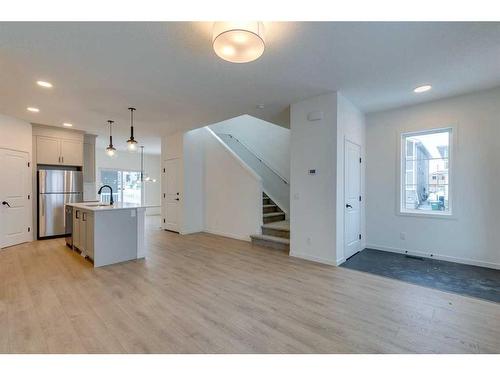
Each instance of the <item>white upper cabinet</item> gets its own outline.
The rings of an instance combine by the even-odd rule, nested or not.
[[[74,140],[61,139],[61,159],[63,165],[74,166],[83,166],[83,142]]]
[[[37,146],[36,154],[37,158],[37,164],[59,165],[74,166],[83,166],[83,142],[78,140],[41,136],[37,136],[36,144]]]
[[[56,138],[43,137],[39,136],[36,143],[37,149],[37,164],[45,164],[54,165],[60,164],[60,140]]]

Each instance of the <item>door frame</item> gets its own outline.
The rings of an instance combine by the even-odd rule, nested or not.
[[[10,148],[0,147],[0,152],[7,151],[19,153],[25,155],[25,159],[28,164],[25,170],[25,181],[26,191],[25,204],[26,202],[25,227],[31,229],[26,231],[23,237],[23,241],[16,244],[5,245],[5,241],[1,232],[0,233],[0,251],[5,248],[17,245],[19,244],[33,241],[34,232],[35,234],[33,223],[33,201],[34,203],[32,188],[32,182],[33,178],[32,173],[32,162],[30,153],[26,151]]]
[[[168,183],[167,180],[168,176],[167,169],[167,163],[170,161],[175,161],[177,164],[177,188],[181,193],[181,175],[180,171],[181,165],[181,157],[174,157],[163,160],[164,170],[162,185],[162,207],[165,209],[162,213],[162,220],[163,218],[162,228],[167,231],[175,233],[181,233],[181,221],[182,221],[180,216],[182,212],[182,205],[180,200],[177,206],[178,210],[177,215],[177,230],[169,228],[167,228],[168,221],[167,218],[167,201],[168,197],[167,190]],[[181,198],[180,195],[179,193],[179,198]]]
[[[347,241],[346,234],[347,229],[346,210],[346,196],[347,194],[345,186],[346,186],[347,168],[347,157],[346,159],[347,144],[349,143],[359,148],[359,156],[363,161],[363,149],[362,145],[346,137],[344,138],[343,161],[343,184],[342,188],[343,194],[342,193],[343,227],[343,240],[342,247],[343,261],[357,253],[355,252],[347,257],[346,250]],[[365,199],[364,200],[363,177],[363,165],[361,160],[359,171],[359,193],[362,198],[359,204],[359,227],[360,235],[363,235],[363,228],[362,224],[363,210]],[[358,252],[362,250],[362,238],[361,238]]]

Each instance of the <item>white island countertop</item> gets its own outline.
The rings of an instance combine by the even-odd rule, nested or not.
[[[105,203],[101,203],[97,201],[93,202],[71,203],[66,203],[66,205],[86,210],[93,211],[102,211],[117,210],[132,209],[149,208],[155,206],[147,205],[142,205],[138,204],[117,202],[112,205]]]

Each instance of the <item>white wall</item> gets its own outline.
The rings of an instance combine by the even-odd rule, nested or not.
[[[180,211],[180,233],[185,234],[203,231],[228,237],[249,241],[250,235],[260,233],[260,226],[262,222],[262,184],[260,178],[249,168],[222,142],[206,127],[184,133],[178,133],[165,137],[162,141],[162,161],[172,158],[180,158],[181,176],[182,183],[179,188],[181,192]]]
[[[493,90],[441,100],[420,105],[367,115],[367,169],[366,176],[367,198],[367,247],[393,251],[405,250],[427,256],[432,253],[437,258],[486,266],[500,268],[500,232],[498,228],[500,221],[500,196],[497,190],[500,185],[500,89]],[[454,219],[449,219],[398,216],[397,178],[399,137],[401,132],[438,128],[447,126],[456,126],[457,146],[453,156],[454,190],[453,200]],[[406,240],[400,240],[400,232],[406,232]]]
[[[160,214],[161,196],[161,156],[152,154],[144,154],[145,173],[154,180],[155,178],[157,182],[145,182],[145,205],[158,206],[156,207],[147,209],[147,215],[155,215]],[[97,183],[98,187],[102,185],[100,181],[100,168],[116,169],[140,171],[140,152],[132,153],[121,151],[123,152],[118,151],[116,157],[112,158],[106,155],[105,150],[101,148],[96,148],[96,159]]]
[[[184,163],[186,167],[183,173],[184,177],[183,212],[184,210],[181,234],[200,232],[204,230],[205,220],[205,205],[204,201],[205,197],[204,164],[204,137],[205,129],[202,128],[185,133],[183,137]]]
[[[0,148],[4,148],[27,152],[30,157],[30,161],[32,158],[32,125],[28,122],[0,114]]]
[[[259,177],[236,156],[225,144],[212,134],[208,128],[204,128],[202,133],[204,148],[204,183],[205,187],[204,194],[205,205],[204,210],[205,231],[233,238],[250,241],[250,235],[260,233],[262,222],[262,183]]]
[[[336,205],[337,183],[337,157],[336,153],[337,145],[337,93],[316,97],[291,105],[291,191],[290,228],[291,242],[290,255],[329,264],[336,264]],[[322,111],[324,116],[322,120],[314,121],[308,121],[307,117],[309,112]],[[310,169],[316,169],[316,175],[307,174]]]
[[[360,146],[362,160],[366,159],[364,154],[365,150],[365,137],[366,131],[365,118],[364,114],[360,111],[345,97],[338,93],[337,98],[337,220],[337,239],[336,262],[339,264],[345,261],[344,250],[344,221],[345,205],[344,178],[345,174],[344,157],[344,152],[345,141],[347,140]],[[362,237],[359,252],[365,248],[366,231],[365,204],[366,197],[365,190],[365,161],[361,165],[361,192],[362,200],[360,205],[361,213],[361,233]]]
[[[225,133],[233,135],[242,142],[273,169],[288,181],[290,180],[290,130],[259,119],[248,115],[243,115],[209,126],[216,133]]]

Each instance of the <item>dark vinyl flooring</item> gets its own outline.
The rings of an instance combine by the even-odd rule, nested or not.
[[[500,270],[461,264],[433,259],[408,257],[402,254],[388,252],[371,249],[365,249],[347,260],[340,266],[347,268],[378,275],[444,291],[487,300],[500,303]]]

